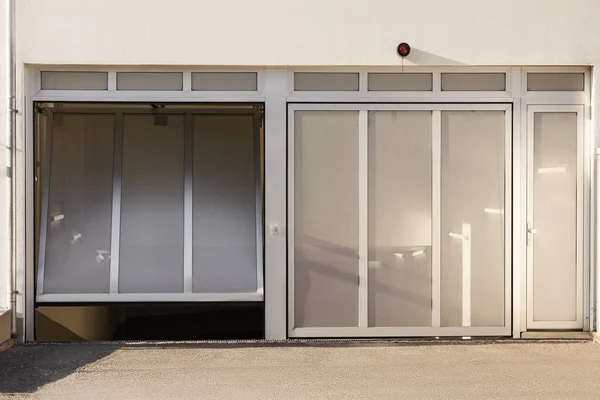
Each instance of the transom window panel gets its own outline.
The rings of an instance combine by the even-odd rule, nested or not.
[[[257,290],[257,238],[257,224],[261,224],[256,206],[261,207],[259,193],[261,189],[258,150],[258,138],[254,128],[254,118],[252,114],[240,115],[194,115],[193,149],[193,291],[228,293],[253,292]]]
[[[198,72],[196,73],[192,73],[192,90],[203,91],[257,91],[257,72]]]
[[[113,165],[114,121],[113,115],[55,115],[53,119],[53,128],[50,157],[50,172],[51,176],[49,184],[45,258],[45,272],[43,284],[45,293],[109,293],[109,288]]]
[[[335,327],[358,326],[358,144],[358,112],[348,111],[303,111],[295,113],[294,128],[294,205],[294,233],[295,327],[314,327],[331,326]]]
[[[368,73],[368,91],[431,91],[433,86],[431,73]]]
[[[527,73],[527,91],[585,91],[585,75],[582,73]]]
[[[183,293],[183,253],[184,249],[183,234],[184,212],[184,115],[170,115],[165,117],[164,124],[156,124],[153,115],[124,115],[123,136],[123,164],[121,198],[121,234],[119,276],[119,293]]]
[[[359,73],[331,73],[309,72],[296,72],[294,75],[294,90],[299,91],[359,91]]]
[[[108,73],[106,72],[63,71],[41,71],[41,90],[108,90]]]
[[[117,90],[133,90],[144,91],[148,90],[163,91],[179,91],[183,90],[183,74],[180,72],[119,72],[117,75]]]
[[[506,90],[506,75],[503,73],[441,73],[441,87],[442,91],[502,91]]]

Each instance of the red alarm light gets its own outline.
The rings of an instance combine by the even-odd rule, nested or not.
[[[397,50],[398,55],[403,58],[409,55],[411,50],[410,46],[407,43],[403,42],[398,45]]]

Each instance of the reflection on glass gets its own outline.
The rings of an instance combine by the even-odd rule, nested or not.
[[[432,113],[428,111],[369,111],[368,148],[368,218],[369,264],[368,297],[368,324],[374,327],[418,327],[431,326],[432,318],[431,306],[432,298],[431,292],[432,192],[432,158],[431,141]]]
[[[441,326],[448,327],[473,326],[478,327],[495,327],[504,326],[504,158],[505,113],[500,111],[443,111],[442,115],[441,228]]]
[[[110,251],[113,166],[114,117],[109,115],[56,115],[54,119],[51,154],[47,239],[44,281],[44,293],[109,293],[109,263],[104,260],[97,260],[97,249],[105,249],[108,258]]]
[[[358,325],[358,111],[296,111],[294,118],[294,238],[294,281],[295,327],[349,327]]]

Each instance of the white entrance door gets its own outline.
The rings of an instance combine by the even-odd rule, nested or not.
[[[583,329],[583,209],[584,200],[583,179],[583,106],[571,105],[537,105],[528,107],[528,206],[527,245],[527,329]]]
[[[497,336],[510,334],[511,174],[511,106],[503,104],[294,104],[289,106],[288,171],[288,269],[288,334],[292,337],[438,336]]]

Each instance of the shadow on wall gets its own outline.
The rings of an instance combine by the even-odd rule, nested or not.
[[[115,351],[120,346],[116,344],[105,344],[90,346],[64,345],[21,345],[0,353],[0,395],[27,393],[33,393],[41,387],[64,378],[74,373],[77,369],[106,357]]]
[[[447,58],[416,48],[412,48],[410,54],[406,60],[416,65],[423,66],[455,66],[466,65],[468,64],[459,61]]]

